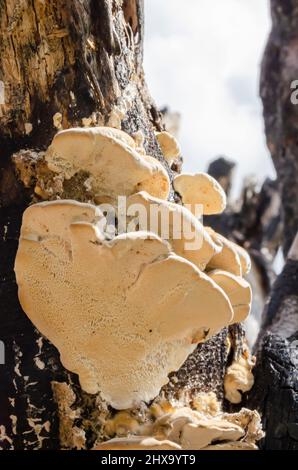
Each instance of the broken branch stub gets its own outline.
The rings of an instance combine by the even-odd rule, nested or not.
[[[147,232],[130,233],[118,236],[107,242],[97,226],[101,216],[96,207],[68,200],[34,205],[25,210],[15,267],[20,302],[25,312],[34,324],[60,351],[62,364],[69,370],[78,374],[82,388],[87,392],[94,394],[100,391],[103,398],[116,409],[125,409],[156,397],[163,385],[167,383],[169,373],[179,369],[198,342],[202,342],[231,322],[233,315],[231,303],[223,290],[193,264],[173,253],[169,244],[163,241],[155,234]]]

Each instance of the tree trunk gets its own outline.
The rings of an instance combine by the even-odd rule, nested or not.
[[[261,74],[261,96],[264,107],[264,117],[268,148],[271,153],[276,170],[278,178],[282,200],[284,224],[283,244],[286,255],[294,239],[298,229],[298,143],[297,139],[298,121],[298,106],[293,101],[293,82],[298,79],[298,0],[271,0],[271,9],[273,26],[264,55]]]
[[[298,108],[293,99],[292,82],[298,78],[298,0],[271,0],[271,8],[273,25],[263,59],[261,78],[261,95],[264,106],[264,115],[267,141],[277,173],[282,202],[283,216],[283,241],[284,253],[288,255],[284,269],[273,286],[269,301],[263,313],[263,323],[256,347],[258,353],[255,374],[255,385],[248,397],[249,406],[255,407],[261,411],[266,434],[262,444],[263,449],[298,450],[298,432],[297,358],[298,344],[298,190],[298,148],[297,144]]]
[[[0,312],[1,338],[5,347],[5,365],[0,365],[0,447],[6,449],[34,449],[91,448],[96,440],[106,439],[101,424],[104,418],[113,414],[113,410],[106,407],[99,397],[86,394],[79,387],[77,377],[62,368],[57,350],[36,330],[23,312],[18,302],[16,282],[13,269],[23,211],[38,195],[34,194],[36,168],[26,156],[46,149],[58,129],[80,126],[108,125],[121,128],[131,135],[142,133],[146,152],[163,162],[171,177],[171,172],[163,158],[154,134],[162,126],[159,114],[147,90],[142,67],[143,41],[143,0],[54,0],[50,2],[39,0],[0,0],[0,77],[5,89],[5,102],[0,108],[1,181],[0,186],[1,207],[0,230]],[[219,399],[223,400],[223,379],[228,359],[226,342],[228,331],[224,329],[219,335],[197,349],[161,393],[164,397],[177,396],[187,404],[198,391],[215,391]],[[23,166],[17,173],[12,157],[17,151]],[[242,346],[234,340],[235,350]]]
[[[266,430],[266,434],[262,447],[267,450],[298,450],[298,396],[297,392],[298,382],[297,370],[298,366],[298,235],[297,235],[288,256],[284,269],[274,284],[270,300],[264,312],[263,324],[257,346],[259,350],[257,357],[257,363],[255,385],[248,398],[249,405],[254,406],[261,411]]]

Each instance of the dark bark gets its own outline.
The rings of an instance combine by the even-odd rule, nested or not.
[[[233,171],[236,165],[234,162],[227,159],[223,156],[220,156],[209,164],[207,172],[219,182],[225,191],[228,198],[233,184]]]
[[[256,347],[258,349],[255,382],[255,386],[248,398],[249,406],[255,406],[261,411],[266,432],[262,445],[264,449],[298,450],[298,320],[298,236],[297,236],[290,252],[289,257],[282,272],[275,282],[270,299],[264,312],[262,329]]]
[[[257,408],[261,413],[263,425],[266,432],[266,436],[260,444],[261,449],[268,450],[298,450],[298,385],[297,362],[293,362],[293,342],[298,340],[297,333],[293,336],[287,339],[275,334],[267,333],[264,338],[261,352],[257,357],[257,365],[255,379],[255,386],[248,398],[249,407]],[[297,355],[298,341],[295,347]]]
[[[284,224],[283,241],[284,254],[287,253],[298,230],[298,144],[297,138],[298,124],[298,106],[291,102],[291,96],[294,91],[291,87],[292,82],[298,79],[298,0],[271,0],[272,29],[265,52],[262,65],[260,90],[264,108],[264,117],[268,148],[271,153],[277,174],[281,193]]]
[[[255,385],[248,397],[248,404],[261,410],[266,434],[262,444],[263,449],[298,450],[298,396],[297,392],[298,364],[297,358],[298,342],[298,240],[296,236],[298,228],[298,148],[297,143],[298,109],[291,96],[293,92],[292,82],[298,78],[298,0],[271,0],[272,29],[264,55],[261,77],[261,97],[263,101],[265,125],[268,146],[276,169],[282,203],[283,229],[283,248],[285,254],[289,253],[284,269],[275,282],[268,302],[263,313],[263,323],[256,347],[257,353],[257,367],[255,371]]]

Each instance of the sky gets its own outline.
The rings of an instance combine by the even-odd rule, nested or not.
[[[179,138],[184,158],[183,171],[192,173],[206,170],[209,161],[219,155],[224,155],[238,163],[235,175],[235,187],[239,192],[244,176],[255,173],[260,181],[267,176],[274,176],[274,172],[265,141],[261,102],[258,95],[260,63],[270,28],[270,14],[268,0],[183,0],[145,0],[145,50],[144,65],[147,82],[152,95],[159,108],[167,105],[170,109],[181,113],[181,126]]]

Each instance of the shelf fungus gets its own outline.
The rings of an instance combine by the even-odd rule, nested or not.
[[[215,393],[198,394],[191,402],[196,411],[184,406],[176,397],[172,401],[160,391],[169,381],[169,374],[179,370],[198,345],[232,324],[242,322],[249,314],[251,303],[251,288],[243,276],[250,271],[250,258],[246,250],[199,222],[196,205],[202,205],[204,214],[220,214],[226,206],[225,192],[214,179],[203,173],[192,175],[182,174],[174,178],[174,188],[181,196],[182,204],[169,203],[170,185],[169,176],[160,162],[145,153],[141,136],[132,137],[121,130],[108,127],[70,129],[59,132],[44,155],[16,155],[15,160],[21,179],[28,187],[35,184],[35,194],[44,199],[58,199],[31,205],[24,213],[15,267],[19,298],[22,308],[34,325],[58,349],[63,367],[78,375],[82,389],[104,403],[107,414],[101,424],[100,439],[111,439],[95,448],[104,450],[129,449],[177,450],[182,449],[256,449],[255,443],[260,437],[258,416],[249,411],[232,415],[223,414]],[[241,350],[241,358],[237,356],[225,371],[224,386],[225,398],[233,403],[239,403],[243,393],[250,389],[253,383],[252,369],[254,362],[248,351]],[[180,157],[180,149],[176,139],[165,131],[156,135],[165,159],[169,164]],[[107,229],[108,205],[114,214],[113,235]],[[80,446],[85,446],[85,431],[75,434]],[[120,196],[125,200],[125,215],[122,219]]]
[[[232,305],[234,314],[232,322],[237,323],[243,322],[248,316],[250,312],[252,299],[252,291],[249,283],[244,279],[239,276],[236,276],[231,273],[224,271],[219,270],[215,270],[208,273],[208,274],[213,281],[222,288],[229,298]]]
[[[222,248],[220,252],[215,254],[208,264],[207,269],[209,270],[218,269],[229,272],[237,276],[241,276],[248,273],[251,267],[250,257],[246,251],[235,243],[229,240],[209,227],[206,227],[206,231],[208,232],[214,243],[221,244]]]
[[[161,163],[151,156],[141,155],[136,151],[134,140],[123,131],[106,127],[95,127],[93,128],[78,128],[61,131],[56,135],[46,153],[45,159],[50,170],[67,180],[82,172],[89,174],[88,183],[96,203],[114,202],[119,195],[128,196],[138,191],[145,190],[152,195],[167,200],[170,189],[170,184],[168,175]]]
[[[183,205],[187,205],[196,217],[200,211],[199,205],[201,206],[203,215],[221,214],[226,209],[226,195],[220,184],[211,176],[205,173],[190,174],[182,173],[174,178],[173,184],[175,190],[181,197]]]
[[[161,132],[157,132],[156,134],[156,138],[160,146],[163,155],[165,159],[169,164],[170,165],[177,159],[180,157],[181,153],[180,145],[179,144],[175,137],[170,134],[169,132],[163,131]]]
[[[255,365],[255,357],[251,355],[247,349],[240,357],[234,360],[232,364],[228,368],[225,375],[224,383],[225,399],[234,404],[239,404],[242,400],[242,394],[251,390],[253,386],[254,382],[254,376],[252,370]]]
[[[221,413],[214,417],[206,416],[186,407],[176,409],[174,412],[163,415],[146,431],[150,435],[136,436],[130,436],[123,438],[115,438],[110,440],[95,447],[95,450],[129,449],[133,450],[140,449],[159,449],[202,450],[257,450],[256,442],[263,437],[260,417],[257,412],[243,409],[238,413],[231,414]]]
[[[181,446],[173,442],[166,440],[159,440],[153,437],[139,436],[132,436],[128,438],[115,438],[101,444],[93,450],[158,450],[156,451],[165,450],[181,450]]]
[[[204,341],[233,321],[233,310],[228,296],[214,281],[185,258],[177,256],[168,242],[162,240],[158,235],[148,232],[132,232],[116,236],[112,241],[106,240],[101,229],[101,212],[94,206],[69,200],[48,202],[32,205],[25,211],[15,266],[20,303],[33,324],[59,349],[63,365],[71,371],[78,374],[82,388],[91,395],[100,392],[104,400],[116,409],[127,409],[157,396],[163,385],[167,383],[169,372],[178,370],[199,342]],[[72,148],[76,139],[66,139],[65,156]],[[117,142],[115,148],[128,149]],[[74,170],[72,165],[66,167],[70,174]],[[56,160],[57,167],[63,166],[61,160]],[[86,147],[89,153],[89,140],[87,136]]]
[[[129,197],[127,201],[127,213],[131,222],[143,230],[148,230],[157,234],[163,239],[168,240],[176,254],[185,258],[197,266],[200,270],[204,271],[209,261],[222,250],[222,245],[215,242],[204,228],[200,221],[196,219],[188,209],[180,205],[152,197],[147,193],[143,191]]]

